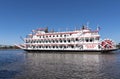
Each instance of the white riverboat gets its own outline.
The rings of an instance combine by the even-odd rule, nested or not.
[[[49,33],[48,28],[40,28],[35,30],[34,29],[30,35],[29,33],[25,39],[24,37],[24,41],[25,43],[18,45],[17,46],[22,49],[26,51],[35,51],[44,52],[42,51],[47,52],[45,51],[54,52],[86,52],[84,51],[90,52],[88,51],[93,52],[102,52],[113,51],[117,49],[116,46],[116,45],[111,39],[107,39],[101,40],[99,33],[99,29],[98,29],[94,31],[85,26],[84,25],[81,29],[72,31],[58,32],[52,32],[54,31],[50,32]]]

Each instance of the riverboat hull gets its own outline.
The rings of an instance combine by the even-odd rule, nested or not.
[[[45,53],[50,52],[74,52],[72,53],[76,52],[80,52],[78,53],[85,52],[99,52],[103,53],[101,52],[106,53],[118,50],[119,49],[115,49],[103,50],[32,50],[24,49],[24,51],[31,52],[47,52]]]

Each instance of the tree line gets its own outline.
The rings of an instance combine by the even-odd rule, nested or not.
[[[18,47],[14,45],[15,46],[5,45],[0,45],[0,49],[20,49]]]

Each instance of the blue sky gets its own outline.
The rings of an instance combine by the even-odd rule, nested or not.
[[[89,27],[92,29],[96,29],[96,28],[98,24],[101,28],[100,32],[101,36],[102,39],[106,38],[110,38],[117,42],[117,43],[120,42],[120,32],[119,34],[120,28],[120,0],[0,0],[0,44],[10,44],[10,45],[22,43],[22,41],[20,38],[20,36],[24,37],[28,34],[29,34],[31,30],[41,27],[48,27],[49,29],[53,29],[57,31],[59,29],[63,29],[65,30],[67,28],[71,29],[75,29],[75,27],[79,28],[84,24],[89,23]]]

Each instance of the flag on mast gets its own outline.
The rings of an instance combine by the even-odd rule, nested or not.
[[[100,27],[97,27],[97,31],[101,30],[100,29]]]

